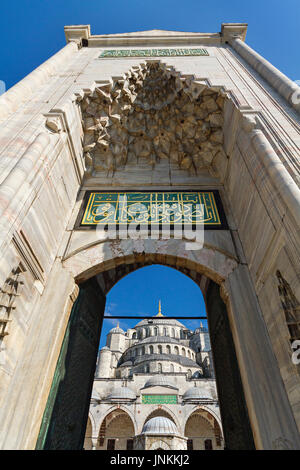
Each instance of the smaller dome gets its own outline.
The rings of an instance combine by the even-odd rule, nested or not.
[[[106,346],[103,347],[103,349],[102,347],[100,351],[104,351],[108,350],[109,352],[109,348]]]
[[[113,328],[109,331],[109,335],[111,333],[114,333],[125,334],[124,330],[123,330],[119,327],[118,326]]]
[[[178,390],[178,389],[174,383],[162,374],[158,374],[160,375],[156,375],[147,380],[143,388],[147,388],[155,386],[160,386],[174,389]]]
[[[108,400],[112,399],[117,400],[136,400],[136,395],[134,391],[127,387],[116,387],[112,392],[111,391],[107,397]]]
[[[185,392],[182,398],[184,402],[185,401],[202,400],[212,400],[212,397],[209,392],[205,391],[202,390],[196,387],[192,387]]]
[[[160,417],[155,417],[146,422],[143,427],[142,434],[164,434],[168,435],[173,434],[178,434],[177,428],[174,422],[169,419],[168,418],[159,416]]]

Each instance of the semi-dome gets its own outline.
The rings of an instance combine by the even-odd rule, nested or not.
[[[212,397],[210,393],[205,390],[201,390],[201,389],[196,387],[192,387],[185,392],[182,398],[184,402],[185,401],[202,400],[212,400]]]
[[[107,397],[107,399],[111,399],[115,400],[119,399],[120,400],[134,400],[136,399],[136,395],[134,391],[127,387],[116,387]]]
[[[166,377],[163,375],[159,374],[152,377],[147,380],[143,388],[147,388],[156,386],[160,386],[174,389],[178,390],[178,389],[174,383]]]
[[[155,417],[146,422],[143,427],[142,434],[160,434],[171,435],[178,434],[178,431],[176,426],[174,422],[169,419],[165,417],[159,416],[160,417]]]

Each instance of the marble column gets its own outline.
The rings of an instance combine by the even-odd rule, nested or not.
[[[300,112],[300,87],[294,82],[287,77],[269,62],[256,52],[238,37],[232,37],[229,42],[233,49],[250,65],[282,96],[284,97],[291,106]]]

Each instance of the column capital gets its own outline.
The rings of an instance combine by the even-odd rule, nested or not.
[[[221,32],[222,42],[228,42],[233,39],[238,38],[244,41],[246,36],[248,24],[246,23],[222,23],[221,28]]]
[[[64,25],[64,30],[67,43],[72,42],[76,42],[77,44],[81,44],[82,40],[82,39],[87,40],[91,37],[90,25],[66,25],[65,27]]]

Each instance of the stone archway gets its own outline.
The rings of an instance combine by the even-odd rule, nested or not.
[[[232,332],[233,340],[228,341],[235,349],[239,378],[231,381],[231,386],[243,387],[245,397],[239,406],[245,407],[246,402],[252,429],[255,435],[257,448],[272,448],[271,435],[275,433],[276,427],[270,428],[270,432],[266,433],[265,428],[269,429],[270,418],[275,424],[279,418],[282,423],[282,410],[276,406],[278,398],[274,395],[278,394],[284,402],[284,391],[279,380],[275,389],[273,377],[263,394],[256,389],[257,378],[260,374],[266,381],[266,372],[270,366],[275,374],[276,368],[273,355],[268,352],[269,339],[266,333],[265,327],[249,274],[244,266],[240,266],[234,258],[226,255],[223,251],[206,246],[199,252],[188,252],[184,250],[184,240],[171,240],[164,241],[137,240],[130,243],[130,247],[123,242],[109,241],[91,245],[75,252],[64,261],[64,266],[78,281],[80,286],[88,285],[90,281],[97,279],[97,285],[103,297],[110,288],[120,279],[129,272],[142,266],[155,263],[164,264],[180,270],[191,277],[200,287],[207,301],[211,302],[207,297],[209,286],[213,286],[219,297],[218,303],[225,301],[226,306],[218,310],[220,315],[227,318],[227,330]],[[45,438],[45,423],[49,423],[49,404],[53,398],[50,393],[40,433],[39,442]],[[274,405],[271,415],[264,405],[267,389],[269,398]],[[95,357],[91,365],[94,374]],[[265,350],[263,356],[260,352],[263,346]],[[270,443],[260,444],[261,439]],[[245,434],[249,436],[249,425]],[[256,368],[252,368],[255,362]],[[242,397],[244,393],[238,393]]]
[[[180,427],[178,421],[172,412],[164,406],[163,408],[162,405],[159,409],[157,408],[151,411],[147,416],[142,425],[142,428],[151,418],[158,417],[165,417],[173,421],[179,431],[180,429]]]
[[[120,408],[117,408],[105,414],[107,415],[103,419],[99,429],[99,434],[97,442],[97,449],[116,450],[125,450],[129,447],[132,448],[133,444],[133,440],[135,433],[134,424],[131,418],[128,413],[124,410]]]
[[[92,450],[93,448],[93,428],[90,416],[88,418],[85,436],[84,442],[83,446],[84,450]]]
[[[212,305],[212,299],[218,291],[226,305],[226,309],[218,307],[219,316],[212,321],[216,332],[221,323],[233,337],[227,342],[227,346],[234,347],[238,365],[231,381],[231,387],[243,388],[245,394],[238,406],[250,411],[250,420],[257,448],[272,448],[281,437],[282,429],[282,422],[286,422],[284,435],[298,442],[298,435],[295,427],[287,424],[292,422],[293,418],[273,352],[248,267],[240,261],[231,238],[216,237],[208,232],[205,237],[204,248],[198,253],[187,253],[184,248],[184,242],[176,240],[160,241],[143,240],[131,241],[99,241],[96,236],[77,233],[65,252],[63,266],[81,286],[95,275],[104,296],[111,285],[128,272],[148,264],[159,263],[174,267],[183,271],[193,279],[197,279],[205,295],[209,292],[211,297],[206,300]],[[86,140],[84,149],[87,168],[94,169],[99,164],[99,169],[114,172],[116,168],[127,164],[127,158],[131,158],[123,147],[122,135],[137,131],[126,129],[121,121],[124,113],[112,114],[112,108],[105,112],[107,105],[116,105],[116,110],[130,109],[132,104],[131,93],[137,90],[138,80],[135,69],[126,75],[128,80],[133,79],[132,90],[122,84],[113,91],[123,99],[116,104],[111,96],[112,83],[99,86],[77,96],[78,102],[83,102],[86,111],[90,105],[91,114],[98,121],[93,123],[86,121],[84,130]],[[197,169],[196,161],[199,156],[199,171],[202,167],[221,181],[227,164],[219,142],[207,142],[207,135],[198,154],[194,154],[192,158],[186,158],[186,149],[177,155],[177,163],[183,168],[192,171]],[[259,154],[260,164],[268,167],[266,160],[266,153],[275,158],[271,151],[265,152],[269,145],[261,130],[256,129],[257,121],[249,115],[244,115],[231,103],[227,117],[237,112],[240,132],[239,137],[244,145],[253,145]],[[216,104],[221,88],[208,90],[207,83],[197,83],[186,76],[180,76],[180,91],[186,94],[201,94],[204,88],[208,97],[207,102],[212,98]],[[163,135],[158,138],[156,151],[160,154],[159,158],[169,158],[167,150],[170,146],[165,141],[167,136]],[[140,136],[135,135],[132,148],[142,152],[152,166],[151,152],[138,141]],[[221,126],[209,114],[222,114],[218,104],[218,110],[207,111],[209,126],[209,138],[213,133],[212,128]],[[163,73],[176,84],[176,71],[158,65]],[[265,382],[263,393],[256,388],[258,377]],[[216,335],[215,349],[222,349],[221,335]],[[272,403],[271,411],[266,410],[264,404],[266,399]],[[291,201],[289,195],[283,194],[283,199],[290,207]],[[184,132],[197,132],[194,125],[193,129],[187,128]],[[228,416],[228,427],[234,428]],[[278,402],[285,404],[281,409],[277,407]],[[274,373],[276,377],[276,393],[274,389]],[[103,158],[99,155],[107,152],[108,157]],[[222,288],[213,287],[212,281]],[[96,116],[99,110],[101,116]],[[252,321],[249,320],[250,311]],[[248,439],[252,432],[248,432]],[[135,113],[140,111],[135,108]]]
[[[101,291],[103,296],[111,288],[111,284],[116,282],[124,276],[128,270],[124,269],[127,265],[132,270],[136,269],[142,265],[141,258],[139,263],[133,263],[131,257],[131,263],[126,262],[126,257],[123,261],[123,265],[119,264],[119,269],[103,271],[97,274],[98,275],[78,285],[80,286],[84,286],[84,293],[92,281],[94,288],[98,285],[97,289]],[[200,274],[203,270],[201,265],[197,265],[195,261],[191,262],[191,266],[197,269],[192,271],[192,270],[185,259],[185,266],[180,265],[183,261],[178,257],[174,257],[175,267],[194,279],[202,289],[204,293],[209,292],[210,282],[217,286],[213,281],[208,279],[204,274]],[[236,411],[234,418],[236,429],[238,429],[240,434],[243,426],[248,430],[241,439],[238,445],[242,448],[250,448],[253,444],[249,438],[251,432],[245,402],[242,398],[240,405]],[[58,413],[54,410],[57,408],[60,409],[59,404],[62,399],[60,395],[66,392],[57,390],[50,393],[50,399],[55,404],[51,411],[50,430],[52,425],[54,431],[55,430],[57,418],[53,417]],[[230,391],[231,394],[235,396],[236,394],[243,397],[244,393],[239,374],[238,366],[236,366],[231,368],[231,372],[236,379],[232,381]],[[226,270],[231,271],[234,265],[234,261],[229,259],[229,261],[219,265],[224,278],[226,274]],[[224,305],[224,311],[227,310],[220,296],[219,289],[218,287],[214,295],[218,297],[220,303]],[[162,253],[153,254],[152,264],[156,258],[162,260]],[[51,447],[52,438],[50,436],[49,431],[46,431],[47,437],[50,447]],[[230,442],[231,436],[229,432],[227,445],[233,449],[233,443]],[[94,360],[91,359],[90,365],[91,371],[94,370]],[[226,334],[231,337],[230,328],[227,328]],[[231,358],[236,361],[235,356],[235,352],[231,353]],[[230,343],[230,347],[234,349],[232,338],[228,344]],[[215,273],[215,278],[221,279],[220,274]],[[61,432],[62,424],[58,430],[53,434]],[[71,376],[79,374],[74,372],[70,372]],[[220,398],[222,401],[222,388],[220,392]],[[88,367],[87,362],[85,362],[85,371]],[[66,431],[64,434],[64,439],[65,439],[68,434]],[[172,264],[172,259],[170,256],[169,264]],[[72,355],[72,350],[68,350],[71,357]],[[55,446],[58,446],[57,441],[55,437]],[[221,355],[220,358],[215,359],[217,362],[221,360]],[[182,241],[177,241],[179,247]],[[78,263],[74,263],[74,266],[78,267]],[[95,316],[94,318],[94,322],[98,322]],[[85,259],[89,259],[86,255],[86,250],[85,253]],[[59,370],[57,370],[58,377],[60,374]],[[226,413],[226,405],[223,407]],[[205,252],[201,255],[205,257]],[[107,264],[102,263],[102,267]],[[64,446],[68,445],[64,441]],[[83,322],[85,325],[85,321],[83,317]],[[95,249],[93,246],[90,250]],[[224,259],[224,255],[220,254]],[[88,269],[89,275],[90,273],[90,269]],[[108,284],[105,280],[109,280]],[[70,365],[70,371],[72,368]],[[70,437],[70,438],[73,443],[71,436]],[[104,303],[103,306],[104,311]]]
[[[199,407],[191,413],[188,417],[185,424],[184,434],[188,441],[188,448],[191,450],[205,450],[205,442],[210,440],[213,449],[222,449],[224,444],[222,441],[222,437],[220,427],[217,421],[213,415],[208,411],[200,407]]]

